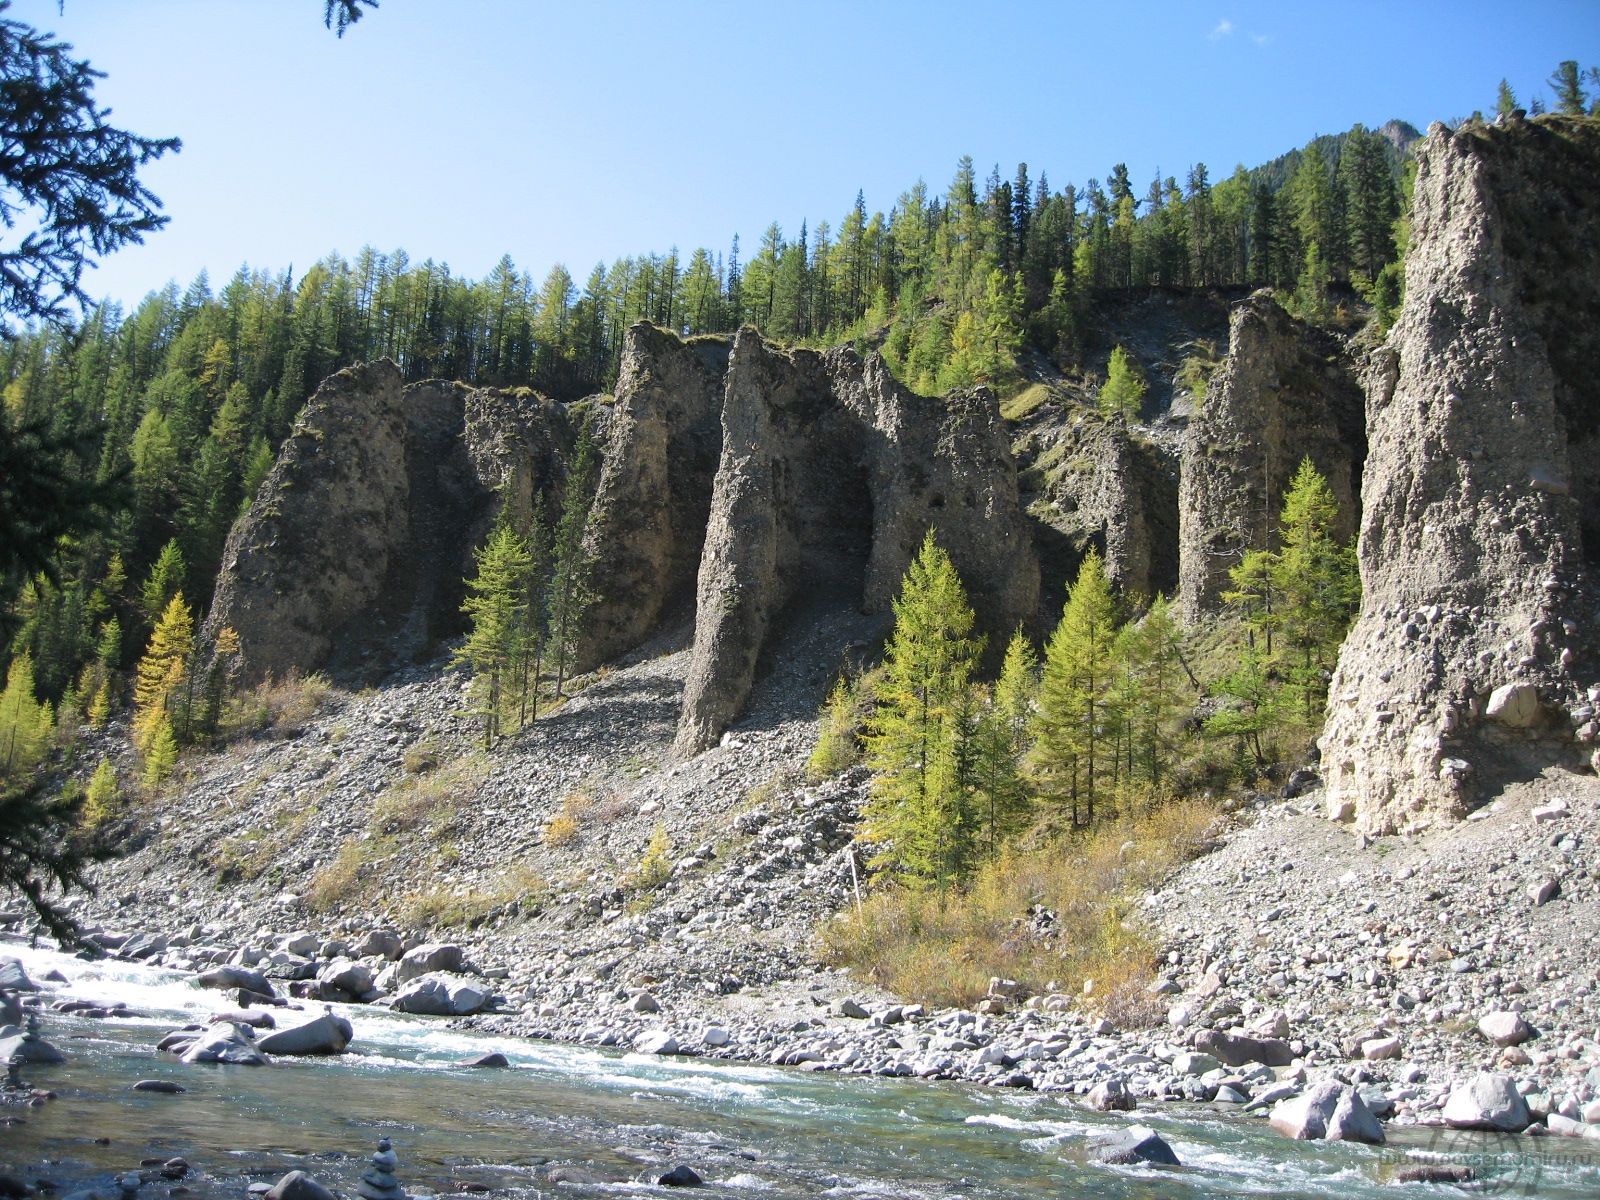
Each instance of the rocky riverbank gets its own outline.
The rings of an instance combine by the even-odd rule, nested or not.
[[[809,950],[816,925],[853,901],[861,870],[850,840],[869,782],[860,768],[818,784],[801,780],[817,702],[837,663],[825,647],[871,639],[874,626],[831,609],[796,624],[790,653],[764,684],[750,717],[711,751],[676,765],[666,759],[687,653],[669,638],[588,685],[552,715],[483,756],[460,706],[460,676],[417,671],[369,694],[339,695],[288,734],[190,764],[191,778],[165,813],[127,821],[128,855],[102,868],[100,894],[80,909],[108,951],[185,970],[257,971],[274,992],[446,1013],[485,1031],[617,1048],[1061,1092],[1104,1106],[1179,1099],[1265,1114],[1321,1080],[1352,1085],[1370,1110],[1395,1123],[1443,1123],[1461,1086],[1486,1071],[1525,1100],[1533,1130],[1588,1134],[1600,1121],[1600,986],[1586,954],[1600,921],[1593,847],[1600,836],[1600,787],[1593,778],[1554,772],[1513,788],[1471,822],[1422,837],[1362,840],[1318,817],[1315,781],[1299,780],[1296,798],[1256,796],[1235,813],[1217,851],[1185,867],[1144,902],[1144,915],[1169,947],[1163,976],[1150,982],[1148,1027],[1118,1028],[1074,996],[1020,996],[1001,980],[983,1011],[926,1011],[817,963]],[[348,890],[319,902],[331,875]]]

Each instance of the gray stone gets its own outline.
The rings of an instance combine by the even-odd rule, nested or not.
[[[417,946],[408,951],[399,959],[394,982],[402,984],[425,975],[435,973],[460,973],[464,965],[464,951],[458,944],[430,943]]]
[[[1326,1122],[1324,1139],[1330,1141],[1351,1141],[1369,1144],[1383,1144],[1386,1140],[1382,1125],[1370,1110],[1357,1090],[1348,1086],[1341,1089],[1337,1103]]]
[[[39,990],[39,986],[28,977],[21,961],[13,957],[0,956],[0,991],[23,992],[34,992]]]
[[[704,1185],[704,1181],[700,1175],[685,1164],[676,1164],[669,1170],[656,1176],[655,1182],[658,1186],[673,1187],[699,1187]]]
[[[1478,1021],[1477,1029],[1482,1036],[1499,1046],[1506,1047],[1518,1045],[1534,1037],[1536,1032],[1518,1013],[1509,1011],[1497,1011],[1486,1014]]]
[[[1483,712],[1487,719],[1512,728],[1524,729],[1537,725],[1543,716],[1537,688],[1532,683],[1514,682],[1501,685],[1492,692]]]
[[[328,1012],[306,1023],[267,1034],[258,1041],[259,1049],[268,1054],[298,1056],[333,1055],[342,1053],[353,1038],[353,1028],[348,1020]]]
[[[163,1079],[145,1079],[137,1082],[133,1085],[131,1090],[143,1092],[165,1094],[179,1094],[184,1093],[186,1089],[174,1081]]]
[[[635,1050],[641,1053],[660,1055],[676,1055],[683,1052],[677,1040],[666,1030],[651,1030],[641,1033],[634,1041],[633,1046]]]
[[[1334,1081],[1324,1081],[1309,1086],[1293,1098],[1281,1101],[1271,1111],[1269,1122],[1272,1128],[1286,1136],[1298,1140],[1321,1140],[1326,1136],[1329,1122],[1340,1103],[1344,1086]]]
[[[347,958],[336,958],[321,969],[316,977],[320,984],[335,988],[353,998],[360,998],[372,991],[374,982],[371,969],[363,964]]]
[[[396,1011],[425,1015],[464,1016],[482,1011],[488,1005],[491,995],[486,989],[464,977],[437,973],[412,979],[395,996],[392,1003]]]
[[[307,1172],[296,1170],[284,1175],[265,1195],[268,1200],[336,1200],[334,1193],[327,1188]]]
[[[1132,1125],[1126,1130],[1110,1137],[1096,1140],[1091,1146],[1091,1155],[1094,1161],[1110,1165],[1132,1165],[1144,1163],[1166,1166],[1180,1166],[1176,1153],[1154,1130],[1142,1125]]]
[[[381,929],[370,931],[357,943],[352,952],[357,958],[370,957],[380,957],[389,961],[399,960],[403,952],[404,945],[398,934],[390,930]]]
[[[220,1023],[199,1033],[181,1054],[181,1061],[188,1063],[216,1063],[257,1066],[266,1065],[269,1061],[252,1040],[248,1028],[225,1023]]]
[[[1259,1038],[1212,1030],[1203,1030],[1194,1037],[1194,1047],[1228,1066],[1237,1067],[1255,1063],[1271,1066],[1286,1066],[1296,1057],[1286,1041],[1269,1038]]]
[[[1469,1081],[1453,1088],[1442,1111],[1443,1119],[1451,1128],[1518,1133],[1526,1129],[1531,1122],[1531,1116],[1524,1098],[1509,1075],[1491,1072],[1479,1072]]]
[[[241,988],[255,994],[270,997],[275,996],[274,988],[267,976],[262,972],[235,965],[216,966],[202,973],[196,978],[200,987],[221,990]]]
[[[1087,1105],[1099,1111],[1128,1111],[1134,1108],[1134,1099],[1121,1077],[1113,1077],[1099,1083],[1092,1088],[1085,1098]]]
[[[854,1019],[866,1019],[870,1015],[867,1009],[851,998],[846,997],[838,1000],[832,1005],[830,1010],[834,1015]]]

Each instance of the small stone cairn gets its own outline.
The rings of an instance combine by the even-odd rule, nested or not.
[[[370,1169],[362,1174],[356,1186],[357,1193],[366,1200],[406,1200],[406,1194],[394,1174],[398,1161],[388,1138],[379,1139],[377,1152],[372,1156]]]

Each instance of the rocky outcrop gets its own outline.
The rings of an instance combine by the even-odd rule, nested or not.
[[[1231,319],[1228,356],[1211,383],[1206,399],[1189,421],[1183,441],[1179,504],[1179,584],[1184,619],[1191,623],[1219,611],[1229,572],[1249,550],[1273,547],[1284,494],[1301,461],[1308,456],[1328,481],[1341,510],[1337,535],[1348,539],[1356,530],[1362,465],[1366,450],[1362,394],[1354,366],[1338,339],[1290,317],[1266,291],[1254,294],[1235,309]]]
[[[1587,567],[1598,549],[1583,524],[1594,519],[1593,470],[1585,463],[1600,416],[1600,386],[1593,366],[1600,312],[1600,127],[1581,119],[1546,118],[1450,132],[1436,125],[1420,150],[1404,309],[1372,374],[1368,402],[1370,437],[1359,555],[1364,594],[1360,614],[1339,656],[1321,747],[1329,813],[1373,832],[1414,829],[1463,811],[1499,784],[1566,757],[1595,734],[1595,609]]]
[[[239,633],[245,682],[295,671],[327,670],[344,679],[369,680],[423,656],[460,627],[461,589],[474,546],[495,513],[497,492],[526,514],[534,491],[556,477],[559,453],[571,440],[563,410],[525,391],[499,394],[434,381],[405,386],[398,367],[386,360],[338,372],[326,380],[306,406],[245,517],[235,525],[226,546],[207,630],[231,627]]]
[[[645,322],[628,329],[588,538],[593,565],[589,584],[599,599],[587,623],[587,642],[580,657],[589,664],[610,658],[644,640],[676,599],[691,596],[704,542],[721,439],[720,416],[729,345],[721,338],[697,338],[686,342]]]
[[[1177,568],[1177,463],[1158,445],[1135,435],[1122,421],[1106,421],[1097,414],[1086,414],[1050,434],[1052,440],[1038,451],[1027,481],[1036,488],[1027,510],[1050,531],[1041,535],[1041,569],[1048,579],[1045,596],[1048,605],[1058,610],[1083,554],[1092,546],[1101,551],[1109,577],[1125,595],[1151,596],[1174,591]],[[1049,548],[1058,543],[1061,552],[1050,555]]]
[[[809,598],[836,593],[871,611],[886,610],[927,529],[932,526],[967,583],[975,607],[995,630],[1007,631],[1037,609],[1038,569],[1017,497],[1015,469],[992,395],[979,389],[937,400],[916,396],[898,385],[876,354],[863,361],[852,349],[779,351],[747,328],[736,339],[729,365],[722,416],[722,446],[698,579],[695,642],[675,750],[688,755],[712,745],[742,709],[755,678],[757,659],[780,612],[802,592]]]

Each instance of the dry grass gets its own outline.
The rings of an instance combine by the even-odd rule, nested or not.
[[[1028,993],[1083,993],[1085,981],[1093,981],[1090,1002],[1124,1024],[1137,1024],[1156,1016],[1142,996],[1155,967],[1155,946],[1132,912],[1138,895],[1184,861],[1200,853],[1217,813],[1199,801],[1175,801],[1034,848],[1010,852],[981,869],[965,891],[944,894],[893,888],[874,893],[859,910],[843,914],[820,931],[820,951],[828,961],[854,969],[895,993],[930,1003],[971,1005],[984,995],[992,975],[1018,980]],[[1056,915],[1050,925],[1033,920],[1035,905]]]
[[[405,926],[420,929],[473,927],[503,912],[513,904],[538,903],[549,895],[550,889],[546,881],[529,867],[519,864],[501,874],[486,887],[449,887],[437,885],[414,892],[402,900],[396,912],[397,919]]]
[[[225,723],[225,736],[232,737],[265,734],[282,737],[299,731],[333,694],[334,689],[327,677],[315,673],[303,676],[293,671],[281,679],[268,678],[254,688],[239,695],[232,703]]]
[[[487,757],[475,753],[423,774],[406,776],[380,794],[373,803],[370,819],[371,831],[382,836],[395,836],[416,833],[428,833],[435,836],[446,835],[454,824],[457,802],[471,801],[490,772]]]
[[[1021,421],[1041,407],[1051,396],[1050,390],[1044,383],[1034,383],[1000,403],[1000,413],[1003,419],[1010,422]]]

